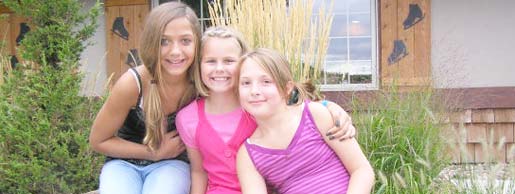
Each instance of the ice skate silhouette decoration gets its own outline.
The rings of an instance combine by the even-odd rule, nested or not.
[[[15,69],[17,65],[19,62],[16,56],[14,55],[10,55],[10,59],[11,69]]]
[[[30,31],[30,27],[26,23],[22,22],[24,23],[20,23],[20,32],[16,39],[16,45],[20,45],[21,41],[23,40],[26,33]]]
[[[391,64],[389,65],[396,63],[406,56],[408,54],[407,51],[406,47],[403,41],[401,40],[394,40],[394,47],[392,53],[389,55],[388,60],[388,64]]]
[[[122,17],[117,17],[113,23],[111,31],[118,36],[126,40],[128,40],[129,36],[129,34],[127,30],[124,25],[124,18]]]
[[[403,24],[404,30],[405,30],[413,26],[422,20],[425,16],[422,12],[422,11],[418,4],[409,4],[409,12],[407,17],[404,21]]]
[[[128,53],[127,58],[125,64],[129,65],[131,67],[135,67],[140,65],[141,63],[141,61],[138,54],[138,50],[136,49],[130,49]]]

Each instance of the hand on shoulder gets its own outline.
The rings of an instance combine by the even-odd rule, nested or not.
[[[328,130],[332,128],[334,124],[333,119],[329,111],[326,107],[319,103],[309,102],[308,107],[314,120],[317,127],[321,133],[321,134],[325,134]]]

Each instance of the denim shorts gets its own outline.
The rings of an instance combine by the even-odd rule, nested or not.
[[[146,165],[137,165],[121,159],[114,159],[105,163],[100,174],[100,183],[99,190],[101,194],[116,194],[120,193],[129,194],[133,193],[136,194],[161,194],[189,194],[190,188],[190,167],[186,162],[179,160],[165,160]]]

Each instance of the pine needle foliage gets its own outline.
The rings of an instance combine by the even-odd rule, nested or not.
[[[31,30],[25,34],[24,38],[19,46],[18,55],[24,60],[9,72],[9,76],[4,76],[4,83],[0,85],[0,193],[80,193],[97,188],[99,168],[103,160],[91,150],[87,141],[90,126],[95,114],[103,101],[84,97],[79,94],[81,81],[83,76],[79,69],[79,56],[88,44],[86,40],[92,36],[97,26],[96,21],[100,8],[99,2],[89,10],[82,10],[82,4],[77,0],[58,0],[46,1],[24,0],[6,0],[2,2],[18,15],[26,17]],[[2,66],[7,65],[2,59]],[[3,60],[6,56],[0,56]]]

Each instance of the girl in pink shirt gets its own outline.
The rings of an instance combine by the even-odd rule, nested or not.
[[[235,163],[235,153],[245,138],[249,136],[255,128],[255,124],[241,109],[237,97],[234,92],[235,80],[237,76],[237,63],[240,56],[247,51],[247,47],[238,33],[226,27],[215,27],[207,30],[202,38],[201,55],[201,68],[195,74],[198,91],[203,96],[182,109],[178,114],[176,122],[180,135],[186,145],[191,167],[192,186],[191,193],[228,193],[241,193],[236,174]]]
[[[250,136],[256,127],[255,121],[246,113],[241,108],[236,91],[238,72],[238,60],[247,50],[247,46],[239,33],[227,27],[213,27],[206,30],[202,39],[200,68],[194,73],[196,88],[203,97],[194,101],[179,112],[176,121],[177,128],[181,137],[187,148],[188,156],[190,160],[192,182],[191,193],[208,193],[212,194],[221,193],[227,194],[242,193],[236,172],[236,153],[243,141]],[[338,112],[346,113],[338,106],[330,106],[338,109],[334,111],[343,124],[337,128],[340,137],[343,133],[349,132],[353,137],[354,129],[347,114],[340,116]]]

